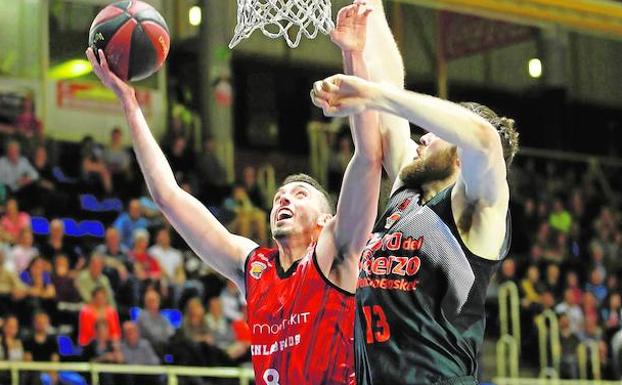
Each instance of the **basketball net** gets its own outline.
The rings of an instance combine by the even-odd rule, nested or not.
[[[331,0],[237,0],[238,7],[237,22],[234,36],[229,45],[230,49],[234,47],[242,40],[247,38],[257,29],[261,29],[264,35],[271,38],[283,37],[291,48],[297,47],[303,35],[310,39],[314,39],[318,33],[328,34],[334,27],[331,15]]]

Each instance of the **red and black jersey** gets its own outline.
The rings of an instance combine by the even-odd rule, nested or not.
[[[251,352],[257,385],[292,385],[296,384],[315,385],[341,385],[354,383],[354,353],[353,340],[355,300],[353,295],[333,285],[322,273],[317,262],[314,247],[310,247],[309,252],[286,271],[281,267],[277,249],[257,248],[249,256],[245,264],[245,274],[248,320],[252,335]]]

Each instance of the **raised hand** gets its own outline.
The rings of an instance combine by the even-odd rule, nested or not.
[[[342,8],[338,13],[336,26],[330,34],[331,40],[345,52],[349,52],[358,51],[362,52],[365,46],[367,27],[367,21],[369,14],[373,11],[362,1],[358,1],[353,4]]]
[[[122,80],[110,70],[103,50],[98,50],[98,57],[95,56],[95,53],[90,46],[86,51],[86,55],[90,62],[93,68],[93,71],[106,87],[110,89],[120,98],[134,94],[134,89]]]
[[[315,106],[322,108],[325,116],[338,117],[344,117],[350,115],[359,113],[368,108],[374,93],[373,84],[357,77],[342,75],[335,75],[321,81],[315,82],[311,94],[311,98]]]

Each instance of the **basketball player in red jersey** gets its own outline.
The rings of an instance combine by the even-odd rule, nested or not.
[[[352,382],[354,375],[353,343],[355,278],[358,273],[358,258],[369,236],[377,211],[381,170],[382,149],[376,113],[362,113],[352,117],[351,125],[356,151],[346,171],[338,206],[334,215],[329,198],[320,185],[308,176],[296,175],[287,178],[274,197],[270,218],[271,229],[277,247],[273,249],[261,248],[253,241],[231,233],[197,200],[178,186],[169,165],[151,133],[136,100],[134,90],[110,71],[103,52],[98,52],[99,62],[90,48],[86,53],[97,76],[121,101],[130,129],[136,155],[151,195],[169,221],[201,258],[238,285],[248,299],[248,319],[252,334],[252,355],[257,384],[265,385],[334,385]],[[338,39],[341,33],[364,26],[369,11],[360,5],[352,5],[340,12],[334,36]],[[344,57],[347,62],[350,56],[347,52]]]

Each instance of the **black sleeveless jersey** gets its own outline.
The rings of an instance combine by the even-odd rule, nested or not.
[[[452,186],[439,193],[427,204],[420,206],[418,192],[410,189],[399,189],[390,199],[386,211],[375,226],[372,237],[362,254],[356,297],[355,352],[357,385],[433,384],[443,379],[468,376],[476,377],[478,353],[483,340],[485,327],[485,299],[487,286],[499,262],[481,258],[471,253],[463,243],[452,215],[451,202]],[[510,219],[508,211],[506,236],[499,260],[506,256],[511,236]]]

